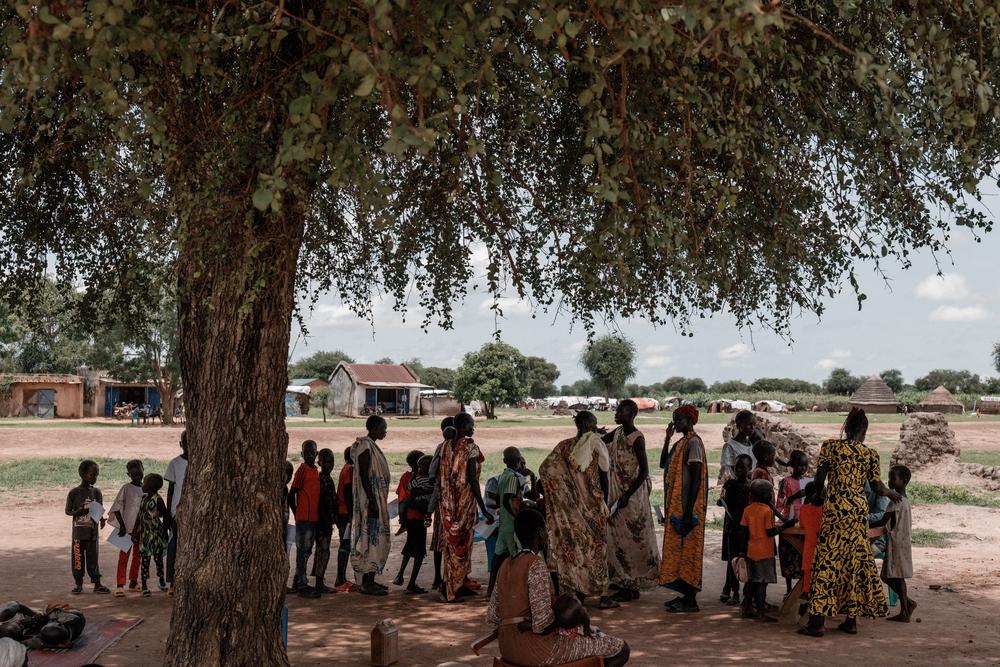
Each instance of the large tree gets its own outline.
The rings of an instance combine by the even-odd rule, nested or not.
[[[880,372],[880,377],[893,392],[898,393],[902,391],[904,386],[904,379],[902,373],[899,369],[888,369]]]
[[[581,356],[580,362],[590,375],[593,381],[600,389],[605,398],[616,397],[622,393],[626,382],[636,374],[636,369],[634,364],[636,351],[633,343],[625,337],[616,335],[606,335],[590,342]]]
[[[983,390],[982,380],[979,375],[966,370],[934,369],[922,377],[916,379],[913,384],[917,390],[926,391],[931,391],[939,386],[943,386],[953,393],[977,393]]]
[[[992,352],[992,356],[994,367],[1000,374],[1000,341],[994,344]]]
[[[554,395],[558,390],[554,383],[558,379],[560,372],[557,365],[541,357],[529,356],[525,358],[525,370],[529,396],[537,399]]]
[[[453,390],[456,398],[465,403],[480,401],[487,419],[496,419],[496,407],[501,404],[516,404],[526,397],[529,386],[526,359],[516,348],[501,342],[493,342],[485,345],[478,351],[467,353],[460,368],[456,370]]]
[[[864,383],[864,379],[851,374],[849,370],[841,368],[835,368],[831,372],[829,377],[824,381],[823,388],[828,394],[845,395],[851,395]]]
[[[308,356],[304,357],[288,366],[289,379],[296,378],[319,378],[327,380],[340,362],[354,363],[354,359],[340,350],[329,351],[319,350]]]
[[[287,664],[278,633],[285,574],[280,501],[287,442],[281,406],[295,293],[333,289],[355,311],[370,318],[374,292],[387,290],[397,306],[418,302],[425,322],[451,323],[451,305],[474,283],[501,297],[574,313],[589,328],[601,317],[641,317],[689,331],[692,316],[726,310],[741,324],[761,323],[784,332],[793,313],[822,310],[822,301],[854,280],[858,263],[908,262],[918,247],[943,252],[950,227],[987,228],[977,186],[997,161],[997,15],[992,3],[814,1],[639,3],[629,0],[479,0],[463,3],[277,1],[273,2],[72,0],[2,5],[0,16],[0,292],[15,301],[51,263],[62,278],[99,295],[153,251],[143,238],[177,238],[178,317],[191,459],[179,521],[214,529],[189,532],[181,544],[167,658],[169,664]],[[474,275],[472,253],[485,249],[487,270]]]

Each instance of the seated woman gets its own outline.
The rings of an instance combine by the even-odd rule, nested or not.
[[[487,615],[487,622],[497,629],[502,659],[524,667],[539,667],[543,665],[556,665],[592,657],[603,657],[607,667],[618,667],[628,662],[630,648],[622,639],[602,634],[592,636],[567,634],[556,632],[555,616],[552,607],[553,589],[545,559],[539,555],[546,543],[545,520],[539,512],[525,508],[516,515],[514,526],[516,535],[522,548],[519,554],[506,560],[500,568]]]

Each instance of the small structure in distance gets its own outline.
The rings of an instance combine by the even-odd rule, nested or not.
[[[353,417],[375,414],[403,415],[420,414],[420,391],[431,387],[421,382],[415,372],[406,364],[366,364],[348,363],[341,361],[330,375],[330,396],[327,407],[332,414]]]

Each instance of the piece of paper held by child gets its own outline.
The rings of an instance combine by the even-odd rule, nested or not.
[[[131,535],[126,534],[120,536],[118,530],[114,530],[108,538],[107,542],[120,551],[127,552],[134,546]]]
[[[88,506],[88,516],[94,521],[99,523],[104,515],[104,508],[102,504],[92,499]]]
[[[388,515],[390,519],[396,519],[399,515],[399,506],[398,499],[395,499],[388,503]]]
[[[495,532],[499,525],[499,520],[495,519],[492,524],[487,524],[485,518],[481,518],[478,523],[474,527],[474,533],[478,535],[484,540],[490,537]]]

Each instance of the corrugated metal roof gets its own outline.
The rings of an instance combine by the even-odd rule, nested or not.
[[[343,364],[358,383],[372,384],[377,383],[387,383],[399,386],[406,384],[419,384],[419,379],[404,366],[395,364]]]
[[[79,376],[68,374],[13,374],[11,379],[15,383],[49,383],[72,384],[81,384],[82,380]],[[4,376],[0,375],[0,377],[11,377],[11,376]]]

